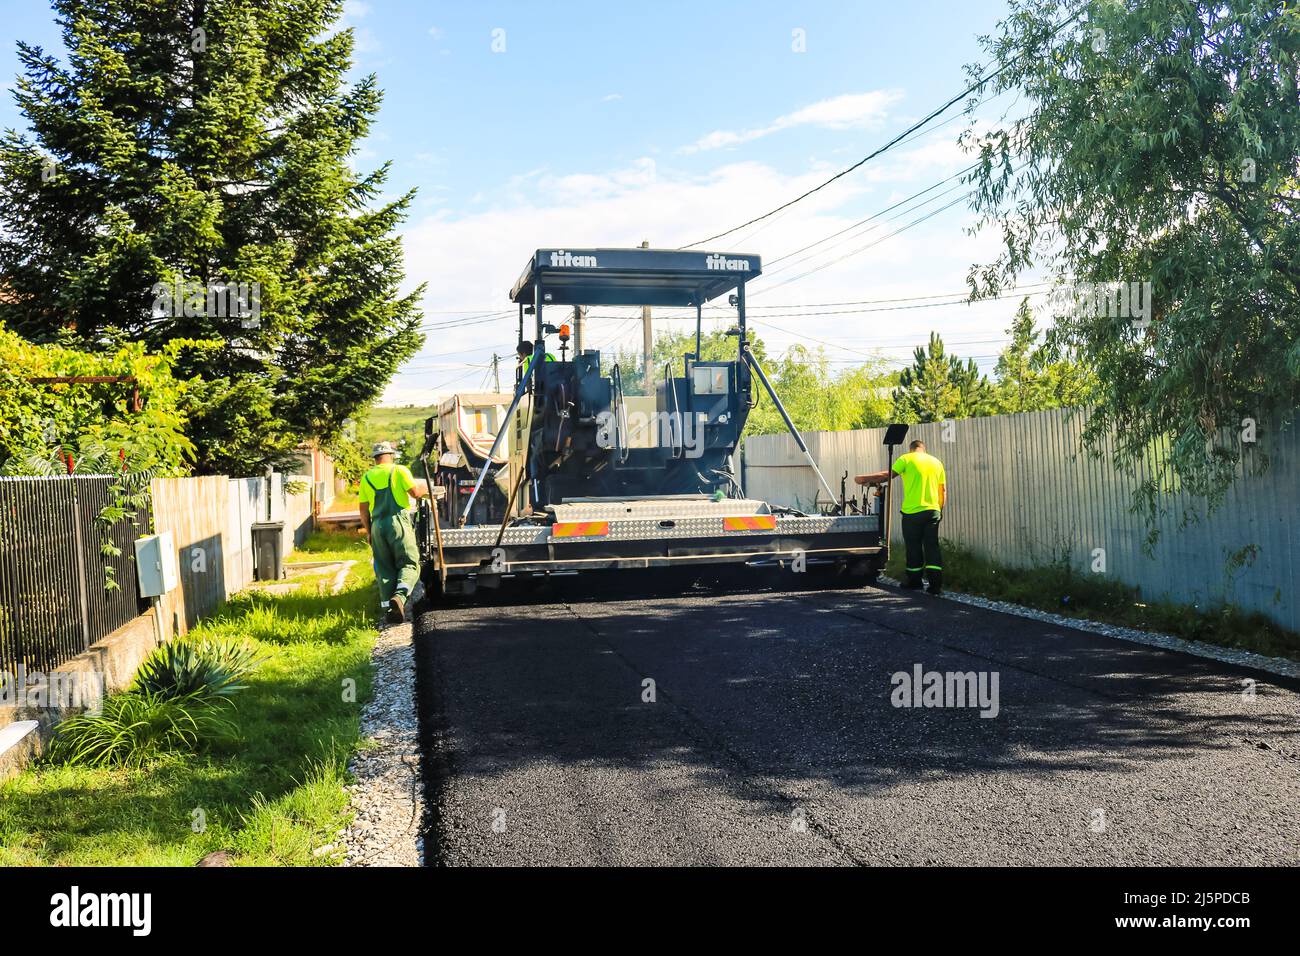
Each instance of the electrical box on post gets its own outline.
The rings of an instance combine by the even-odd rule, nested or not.
[[[160,596],[175,588],[178,583],[177,555],[171,531],[165,531],[159,534],[140,537],[134,542],[140,595],[144,597]]]

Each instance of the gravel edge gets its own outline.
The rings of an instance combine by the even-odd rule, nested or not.
[[[341,837],[347,853],[342,865],[415,867],[424,865],[423,842],[419,835],[424,814],[415,683],[416,674],[412,622],[381,627],[372,654],[373,677],[372,696],[363,709],[361,724],[363,747],[354,754],[348,766],[356,781],[346,787],[354,817]],[[421,592],[418,587],[408,604],[408,611],[417,604]]]
[[[1249,651],[1190,641],[1161,632],[1143,630],[1085,619],[1064,616],[1023,606],[945,589],[940,598],[1087,632],[1140,644],[1267,672],[1281,676],[1295,678],[1300,677],[1300,663],[1284,658],[1275,658]],[[880,581],[899,588],[901,582],[882,575]]]

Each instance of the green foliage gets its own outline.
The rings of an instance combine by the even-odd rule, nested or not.
[[[245,642],[225,640],[206,640],[198,642],[182,639],[177,639],[159,646],[142,663],[135,677],[133,689],[141,693],[174,698],[192,697],[197,700],[208,701],[215,697],[228,697],[246,689],[245,679],[259,662],[253,647]]]
[[[1039,344],[1032,311],[1027,298],[1022,301],[1009,331],[1013,341],[1001,351],[995,370],[996,381],[991,398],[994,414],[1004,414],[1037,411],[1060,407],[1079,407],[1089,403],[1096,387],[1095,376],[1078,362],[1061,358],[1056,348]]]
[[[1286,422],[1300,403],[1300,67],[1300,7],[1275,0],[1094,0],[1081,6],[1059,0],[1013,0],[1011,13],[984,45],[991,57],[1008,65],[986,87],[986,96],[1014,90],[1024,118],[1010,124],[974,127],[962,136],[982,160],[973,178],[978,226],[997,229],[1003,248],[994,261],[972,269],[970,280],[976,295],[995,295],[1033,266],[1077,287],[1150,282],[1147,316],[1060,305],[1049,339],[1072,352],[1096,374],[1095,407],[1086,435],[1096,447],[1109,434],[1120,467],[1146,466],[1139,501],[1153,514],[1161,491],[1176,482],[1216,504],[1239,469],[1242,420]]]
[[[945,586],[954,591],[981,596],[1063,615],[1173,635],[1188,640],[1251,651],[1269,656],[1300,660],[1300,635],[1283,628],[1262,614],[1245,612],[1229,603],[1205,608],[1142,597],[1140,590],[1110,578],[1074,568],[1065,554],[1023,569],[1002,565],[953,542],[943,540]],[[901,547],[891,550],[888,573],[901,579],[905,559]]]
[[[398,461],[409,466],[413,463],[423,444],[424,421],[429,417],[437,414],[437,405],[417,406],[412,405],[400,407],[371,407],[359,413],[357,417],[355,449],[361,464],[354,481],[373,463],[370,454],[374,444],[383,441],[392,442],[399,450]],[[513,375],[509,379],[513,386]],[[354,461],[352,468],[358,467]]]
[[[895,420],[906,422],[933,422],[991,414],[994,407],[992,389],[985,377],[980,374],[972,358],[963,363],[957,356],[947,353],[940,336],[932,331],[927,346],[915,348],[913,364],[899,374],[897,387],[893,394]]]
[[[185,473],[195,448],[186,434],[187,418],[184,407],[190,384],[174,376],[174,350],[149,355],[142,344],[122,341],[91,351],[73,347],[75,339],[65,337],[57,344],[34,346],[0,324],[0,474],[65,474],[67,454],[72,456],[75,470],[82,473],[172,476]],[[133,378],[134,383],[38,383],[32,379],[76,376]],[[133,408],[136,395],[141,407]]]
[[[113,766],[139,767],[168,754],[197,751],[209,744],[232,739],[237,730],[221,706],[197,693],[180,696],[142,691],[132,691],[107,697],[100,712],[86,712],[67,719],[58,725],[50,750],[51,760],[74,766],[100,767]]]
[[[299,551],[320,559],[356,560],[344,591],[338,594],[290,594],[263,600],[282,609],[281,628],[296,627],[295,620],[333,611],[346,615],[348,625],[339,641],[294,641],[289,634],[272,634],[266,643],[247,636],[262,660],[238,698],[238,738],[209,748],[171,753],[135,767],[91,767],[48,761],[0,782],[0,865],[150,865],[191,866],[212,850],[232,850],[237,865],[322,866],[338,862],[335,855],[313,852],[336,839],[348,819],[347,762],[359,744],[359,711],[370,692],[374,592],[367,545],[357,534],[314,534]],[[218,632],[204,619],[186,638],[199,643],[240,635],[238,611],[227,608]],[[206,809],[206,828],[197,833],[190,825],[194,808]],[[340,692],[354,685],[355,701]]]
[[[350,484],[355,484],[371,465],[372,461],[368,454],[368,449],[364,451],[358,442],[345,436],[341,436],[335,441],[324,449],[333,460],[336,477],[341,478]]]
[[[800,431],[857,429],[875,427],[887,423],[890,409],[888,394],[893,378],[885,359],[867,359],[860,365],[835,373],[822,349],[811,350],[801,345],[793,345],[779,359],[764,366],[768,377],[795,425]],[[786,426],[759,381],[755,381],[754,388],[758,401],[747,422],[745,434],[764,434],[786,431]]]
[[[29,341],[50,342],[64,327],[85,344],[118,332],[154,354],[182,339],[191,343],[174,355],[177,375],[198,380],[185,397],[197,471],[246,475],[285,461],[304,438],[333,442],[349,414],[377,397],[396,368],[419,348],[419,288],[404,295],[401,246],[394,232],[406,215],[413,194],[379,202],[389,167],[358,175],[350,166],[382,100],[373,74],[350,83],[352,31],[334,31],[341,0],[52,0],[68,54],[66,62],[24,42],[18,45],[23,69],[14,93],[32,133],[7,132],[0,139],[0,275],[5,287],[0,319]],[[217,283],[247,284],[252,316],[189,294]]]

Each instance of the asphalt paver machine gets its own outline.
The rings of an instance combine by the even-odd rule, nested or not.
[[[862,510],[829,487],[747,342],[745,286],[762,272],[758,255],[640,248],[537,249],[509,294],[518,307],[521,339],[530,318],[535,353],[521,369],[513,397],[454,525],[424,500],[419,525],[424,580],[431,596],[470,595],[508,580],[558,576],[591,583],[605,573],[670,567],[704,574],[724,568],[741,574],[759,568],[832,570],[830,578],[851,583],[873,581],[888,556],[882,510]],[[668,364],[643,396],[625,395],[622,371],[616,363],[603,370],[599,350],[568,348],[570,315],[582,306],[657,306],[696,309],[695,350]],[[734,462],[742,431],[761,389],[776,406],[827,495],[829,513],[809,514],[746,497]],[[734,311],[735,358],[705,362],[700,354],[703,305],[724,296]],[[475,502],[489,480],[501,489],[508,506],[501,521],[473,524]],[[435,442],[427,440],[420,462],[427,474]],[[558,358],[548,354],[547,336],[560,345]]]

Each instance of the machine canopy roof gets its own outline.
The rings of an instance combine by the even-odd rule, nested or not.
[[[540,249],[533,255],[511,292],[512,302],[534,304],[534,283],[540,285],[542,305],[564,305],[687,306],[702,304],[761,274],[761,257],[750,254],[632,248],[626,249]]]

